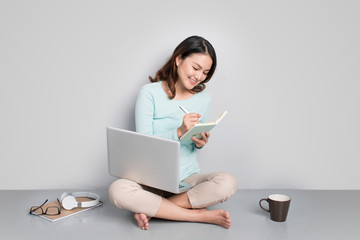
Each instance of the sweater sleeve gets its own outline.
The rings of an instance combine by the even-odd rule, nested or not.
[[[135,110],[135,117],[136,131],[145,134],[152,135],[163,138],[174,140],[179,140],[177,134],[177,128],[173,129],[163,132],[159,133],[155,133],[153,127],[154,116],[155,108],[155,99],[150,91],[143,87],[140,91],[137,100]]]

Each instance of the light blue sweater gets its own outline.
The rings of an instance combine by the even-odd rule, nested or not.
[[[153,135],[160,137],[179,141],[177,134],[177,128],[181,126],[182,124],[184,113],[178,106],[181,105],[190,112],[195,112],[201,114],[200,122],[206,122],[210,106],[210,95],[205,91],[195,94],[190,99],[184,100],[170,100],[162,88],[161,81],[144,85],[141,89],[138,96],[135,109],[136,131],[141,133]],[[180,182],[192,174],[201,172],[196,157],[195,145],[191,139],[190,141],[181,142],[180,149]]]

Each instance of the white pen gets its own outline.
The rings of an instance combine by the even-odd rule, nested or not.
[[[189,113],[183,106],[179,105],[180,109],[186,114],[190,114]]]

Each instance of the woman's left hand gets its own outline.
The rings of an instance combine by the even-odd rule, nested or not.
[[[192,139],[195,144],[197,148],[201,148],[206,145],[210,136],[210,133],[208,132],[204,133],[201,133],[201,137],[202,137],[201,139],[195,138],[197,137],[192,137]]]

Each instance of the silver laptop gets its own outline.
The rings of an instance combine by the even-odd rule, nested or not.
[[[128,179],[144,185],[170,192],[175,193],[180,193],[185,191],[193,186],[179,181],[180,151],[180,142],[171,140],[120,129],[108,127],[107,132],[108,160],[109,174],[116,177]]]

